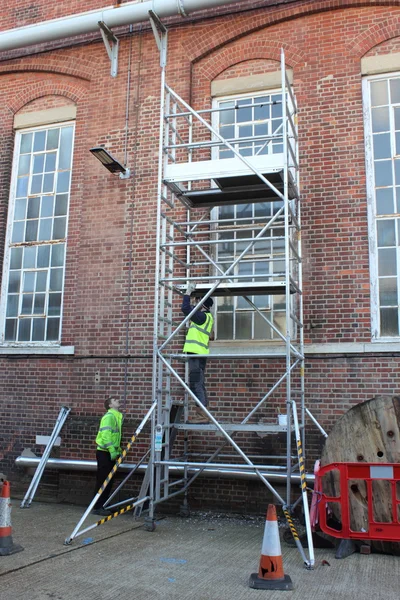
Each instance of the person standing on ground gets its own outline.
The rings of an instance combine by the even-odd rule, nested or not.
[[[206,408],[208,404],[208,399],[205,384],[206,357],[209,353],[209,342],[211,338],[214,320],[210,310],[213,305],[213,298],[207,298],[197,311],[192,315],[187,333],[183,351],[196,357],[189,359],[189,385],[190,389],[193,393]],[[193,308],[190,302],[190,297],[197,286],[193,283],[189,283],[187,287],[186,293],[183,298],[181,309],[185,316],[189,315]],[[196,417],[203,422],[208,422],[200,408],[196,408]]]
[[[97,465],[96,486],[95,493],[96,495],[115,464],[116,460],[122,451],[120,446],[121,442],[123,414],[119,412],[120,400],[114,397],[110,397],[103,403],[107,411],[101,420],[99,430],[96,439],[97,448],[96,453]],[[108,510],[103,508],[104,504],[110,496],[113,482],[111,480],[104,490],[91,511],[95,514],[106,516],[112,513]]]

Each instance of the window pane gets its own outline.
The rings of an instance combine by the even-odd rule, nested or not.
[[[48,321],[47,328],[47,332],[46,339],[49,341],[57,341],[59,337],[59,329],[60,319],[58,318],[49,318]]]
[[[218,339],[228,339],[228,340],[233,338],[233,313],[229,314],[223,313],[217,315],[218,333]]]
[[[255,313],[254,320],[254,339],[271,339],[271,328],[265,320],[257,313]],[[270,314],[266,312],[263,312],[263,315],[270,319]]]
[[[397,306],[398,302],[397,291],[397,282],[396,278],[387,278],[379,280],[379,298],[381,306]]]
[[[396,241],[395,226],[395,220],[383,220],[377,222],[377,238],[379,247],[386,246],[391,246],[395,245]]]
[[[26,153],[31,153],[33,133],[26,133],[28,134],[23,134],[21,137],[21,151],[20,149],[21,154]]]
[[[34,307],[33,311],[35,315],[40,314],[44,314],[45,310],[45,294],[36,294],[34,300]]]
[[[47,271],[38,271],[36,275],[36,292],[41,292],[46,291],[47,275]]]
[[[19,161],[18,171],[18,175],[25,175],[29,174],[30,164],[30,155],[21,155]]]
[[[32,177],[31,190],[31,194],[37,194],[41,192],[42,190],[43,175],[35,175]]]
[[[43,180],[43,190],[41,190],[45,193],[52,192],[54,189],[54,175],[55,174],[51,173],[49,174],[45,174]]]
[[[374,158],[376,159],[389,158],[391,157],[390,136],[389,132],[384,134],[378,134],[373,136],[373,140]]]
[[[25,222],[16,222],[13,227],[12,238],[12,243],[18,243],[23,241],[24,237],[25,226]]]
[[[65,237],[66,231],[66,219],[63,217],[58,218],[54,219],[53,234],[52,239],[56,240],[58,239],[62,239]]]
[[[55,153],[49,153],[46,155],[45,166],[45,172],[49,173],[50,172],[55,171],[57,154]]]
[[[391,79],[390,82],[390,88],[391,102],[392,104],[399,103],[400,103],[400,78],[395,78],[397,79]]]
[[[39,216],[39,212],[40,200],[37,196],[33,198],[29,198],[28,205],[27,219],[37,218]]]
[[[11,293],[19,293],[20,289],[20,271],[11,271],[9,275],[9,279],[8,292]]]
[[[31,323],[32,319],[21,319],[19,322],[18,341],[30,341],[30,337]]]
[[[69,191],[70,171],[66,171],[64,172],[59,172],[58,175],[57,184],[57,188],[56,190],[58,193],[65,192]]]
[[[58,148],[59,140],[59,135],[60,131],[57,127],[57,129],[50,129],[48,132],[47,139],[46,150],[50,150]]]
[[[16,197],[23,197],[27,196],[28,188],[28,184],[29,178],[27,177],[19,177],[17,181],[17,184]]]
[[[53,293],[49,295],[49,305],[48,312],[49,316],[56,316],[61,314],[61,294],[57,293]]]
[[[378,254],[378,272],[379,276],[385,276],[396,275],[397,271],[396,264],[396,249],[395,248],[391,249],[379,249]]]
[[[269,97],[259,97],[254,99],[254,104],[260,104],[260,106],[254,106],[254,120],[265,120],[270,118],[270,112]]]
[[[41,219],[40,221],[39,236],[39,241],[44,241],[51,240],[51,230],[53,222],[53,220],[51,219]]]
[[[46,131],[36,131],[34,135],[34,139],[33,150],[35,152],[43,151],[45,149]]]
[[[247,313],[242,313],[238,312],[240,313],[236,313],[236,339],[252,339],[251,323],[252,321],[251,314]]]
[[[54,197],[52,196],[42,196],[41,207],[41,212],[40,216],[43,217],[48,217],[53,216]]]
[[[17,295],[8,295],[7,302],[6,318],[7,317],[17,317],[18,315],[18,302],[19,296]]]
[[[381,334],[384,336],[398,336],[398,312],[397,308],[383,308],[380,310],[381,324]]]
[[[5,341],[16,341],[16,340],[18,321],[17,319],[8,319],[6,320],[5,333]]]
[[[371,105],[374,106],[384,105],[388,103],[388,85],[386,80],[384,81],[375,81],[371,82]]]
[[[50,254],[50,246],[40,246],[38,249],[37,267],[40,268],[44,268],[49,266]]]
[[[58,291],[62,289],[63,269],[51,269],[50,282],[50,291]]]
[[[393,214],[394,210],[393,199],[393,188],[385,188],[376,190],[376,209],[378,215],[389,214]]]
[[[380,161],[375,163],[375,185],[378,187],[386,186],[390,186],[393,184],[392,173],[392,165],[391,161]]]
[[[24,281],[23,292],[32,292],[35,290],[35,286],[36,274],[35,272],[25,272],[24,277]]]
[[[52,246],[52,251],[51,266],[63,266],[64,264],[64,252],[65,244],[58,244]]]
[[[372,108],[372,130],[374,133],[379,132],[390,131],[389,118],[389,110],[387,106],[383,108]]]
[[[38,174],[43,173],[44,169],[44,165],[45,155],[43,154],[38,154],[40,155],[35,155],[33,161],[33,174]]]
[[[26,314],[30,314],[32,313],[33,303],[33,295],[31,294],[24,294],[22,298],[22,303],[21,314],[26,315]]]
[[[235,111],[233,110],[222,110],[219,114],[219,121],[220,125],[234,124],[235,120]],[[234,106],[234,102],[230,102],[224,102],[220,103],[220,108],[223,109],[227,109]]]
[[[21,248],[12,248],[11,251],[10,269],[20,269],[22,265],[22,259],[23,249]]]
[[[68,127],[62,128],[61,133],[60,149],[59,158],[59,169],[71,169],[72,147],[73,131],[73,127]]]
[[[26,218],[26,214],[27,200],[26,198],[16,199],[15,205],[14,216],[14,220],[22,220]]]
[[[46,321],[45,317],[40,319],[36,318],[34,319],[33,320],[33,324],[32,341],[44,341],[45,331],[45,325]]]
[[[56,195],[55,214],[54,212],[55,216],[63,216],[67,214],[68,206],[68,195],[66,194]]]
[[[27,269],[35,268],[36,264],[36,252],[37,248],[32,246],[30,247],[24,247],[23,267]]]
[[[25,241],[35,241],[37,240],[38,220],[30,220],[32,221],[27,221],[26,228],[25,237]]]

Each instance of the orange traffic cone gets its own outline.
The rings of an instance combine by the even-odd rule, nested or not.
[[[12,538],[11,514],[10,491],[10,485],[8,481],[4,481],[3,484],[0,495],[0,556],[10,555],[25,550],[22,546],[14,544]]]
[[[257,589],[282,590],[293,590],[293,585],[290,577],[284,574],[276,510],[275,506],[270,504],[267,511],[260,563],[258,573],[251,574],[249,581],[249,587]]]

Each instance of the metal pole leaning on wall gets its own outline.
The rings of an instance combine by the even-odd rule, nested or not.
[[[309,553],[309,561],[305,560],[306,567],[310,569],[314,568],[314,552],[312,535],[310,518],[307,491],[307,486],[305,468],[298,420],[296,402],[292,400],[292,409],[296,440],[300,474],[301,480],[301,491],[303,502],[303,506],[306,530]],[[301,545],[298,536],[294,538],[297,546]],[[288,520],[288,522],[293,534],[292,528]]]
[[[130,510],[139,504],[145,502],[148,498],[143,498],[138,500],[133,504],[118,511],[106,518],[99,521],[85,530],[79,531],[82,525],[93,508],[95,504],[114,475],[120,465],[124,460],[128,452],[145,425],[150,416],[152,415],[157,404],[154,402],[133,435],[104,482],[84,513],[82,517],[73,531],[70,536],[65,539],[64,544],[68,545],[72,542],[74,538],[113,518]]]
[[[33,499],[42,476],[51,451],[71,409],[62,405],[55,426],[44,451],[41,459],[37,467],[25,496],[21,503],[20,508],[29,508]]]

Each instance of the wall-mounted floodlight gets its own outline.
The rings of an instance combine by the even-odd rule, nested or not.
[[[130,177],[130,169],[126,168],[105,149],[102,147],[95,147],[90,149],[90,152],[112,173],[119,173],[119,177],[122,179],[126,179]]]

